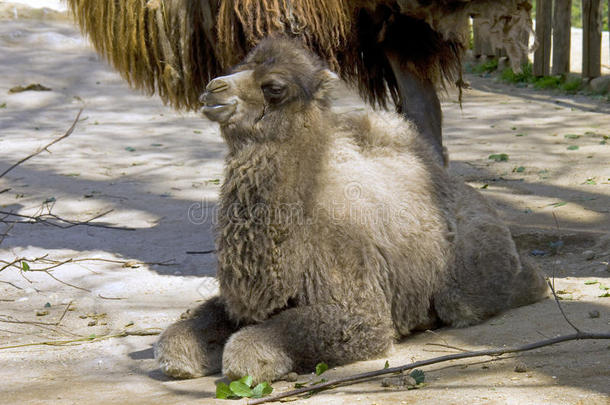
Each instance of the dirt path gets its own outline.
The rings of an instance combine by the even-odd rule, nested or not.
[[[0,260],[45,257],[59,261],[100,258],[129,264],[94,261],[65,264],[53,270],[54,279],[44,273],[6,268],[0,274],[0,404],[212,404],[216,376],[188,381],[170,381],[159,373],[151,353],[156,336],[136,336],[166,327],[185,310],[216,291],[214,255],[186,253],[213,249],[213,209],[222,173],[223,144],[214,125],[196,115],[174,113],[156,100],[129,90],[119,76],[98,59],[71,24],[51,16],[44,20],[0,20],[0,172],[66,131],[81,106],[86,107],[73,135],[0,179],[0,210],[36,216],[41,208],[67,219],[84,221],[111,210],[93,223],[136,229],[131,231],[85,226],[64,229],[38,224],[17,224],[0,245]],[[444,103],[446,137],[452,160],[451,169],[494,201],[513,230],[522,249],[549,253],[534,257],[548,274],[555,273],[567,314],[584,330],[606,331],[610,330],[610,298],[599,298],[610,285],[610,237],[602,236],[610,231],[610,144],[600,144],[610,133],[610,106],[589,99],[562,96],[509,87],[472,77],[473,90],[465,94],[462,110],[451,94]],[[379,381],[350,386],[297,402],[306,404],[507,403],[610,403],[610,345],[606,340],[570,343],[496,361],[480,358],[427,367],[427,388],[407,392],[381,387]],[[570,332],[552,300],[508,312],[468,329],[442,329],[404,339],[387,357],[391,366],[444,354],[448,349],[427,344],[442,343],[472,349],[519,344]],[[327,378],[384,367],[385,358],[330,370]],[[81,339],[92,338],[65,346],[27,346],[9,349],[3,347],[46,341]],[[53,90],[7,94],[11,87],[39,83]],[[355,98],[341,98],[341,108],[363,108]],[[488,155],[506,153],[509,161],[493,162]],[[549,254],[560,239],[564,242],[558,255]],[[277,392],[290,388],[290,383],[274,383]],[[517,361],[525,364],[525,373],[513,372]],[[73,311],[66,311],[60,326],[54,326],[71,301]],[[126,331],[136,335],[116,338],[103,338]],[[45,267],[30,260],[30,270]],[[134,262],[163,262],[170,265],[138,264]],[[0,222],[0,236],[8,229]]]

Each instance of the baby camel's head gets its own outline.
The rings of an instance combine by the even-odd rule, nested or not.
[[[237,137],[246,142],[274,138],[287,121],[315,104],[323,108],[330,108],[330,91],[338,77],[324,66],[320,59],[312,54],[296,41],[286,39],[272,38],[264,40],[248,55],[244,61],[233,69],[231,74],[216,78],[209,82],[201,98],[204,104],[203,111],[207,118],[220,124],[224,136],[228,138]]]

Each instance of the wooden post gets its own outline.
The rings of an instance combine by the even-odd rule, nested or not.
[[[552,75],[564,75],[570,72],[571,29],[571,14],[572,0],[555,0],[553,20],[553,42]]]
[[[583,57],[582,76],[585,78],[594,78],[601,76],[601,46],[602,32],[601,27],[602,5],[601,0],[583,0],[583,11],[582,15],[583,19]]]
[[[534,55],[533,74],[536,76],[548,76],[550,73],[551,36],[552,26],[552,0],[536,0],[536,36],[538,43],[538,47]]]

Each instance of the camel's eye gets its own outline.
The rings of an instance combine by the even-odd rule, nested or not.
[[[273,82],[266,83],[261,86],[266,101],[272,104],[276,104],[282,101],[284,97],[286,90],[286,86],[283,84],[275,81]]]

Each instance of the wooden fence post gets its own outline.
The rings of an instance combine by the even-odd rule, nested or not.
[[[564,75],[570,72],[571,29],[571,14],[572,0],[555,0],[553,20],[553,40],[552,75]]]
[[[594,78],[601,76],[601,50],[602,28],[601,30],[602,5],[601,0],[583,0],[583,11],[582,15],[583,19],[583,57],[582,76],[585,78]]]
[[[548,76],[550,73],[551,36],[552,26],[552,0],[536,0],[536,36],[538,43],[538,47],[534,55],[533,74],[536,76]]]

